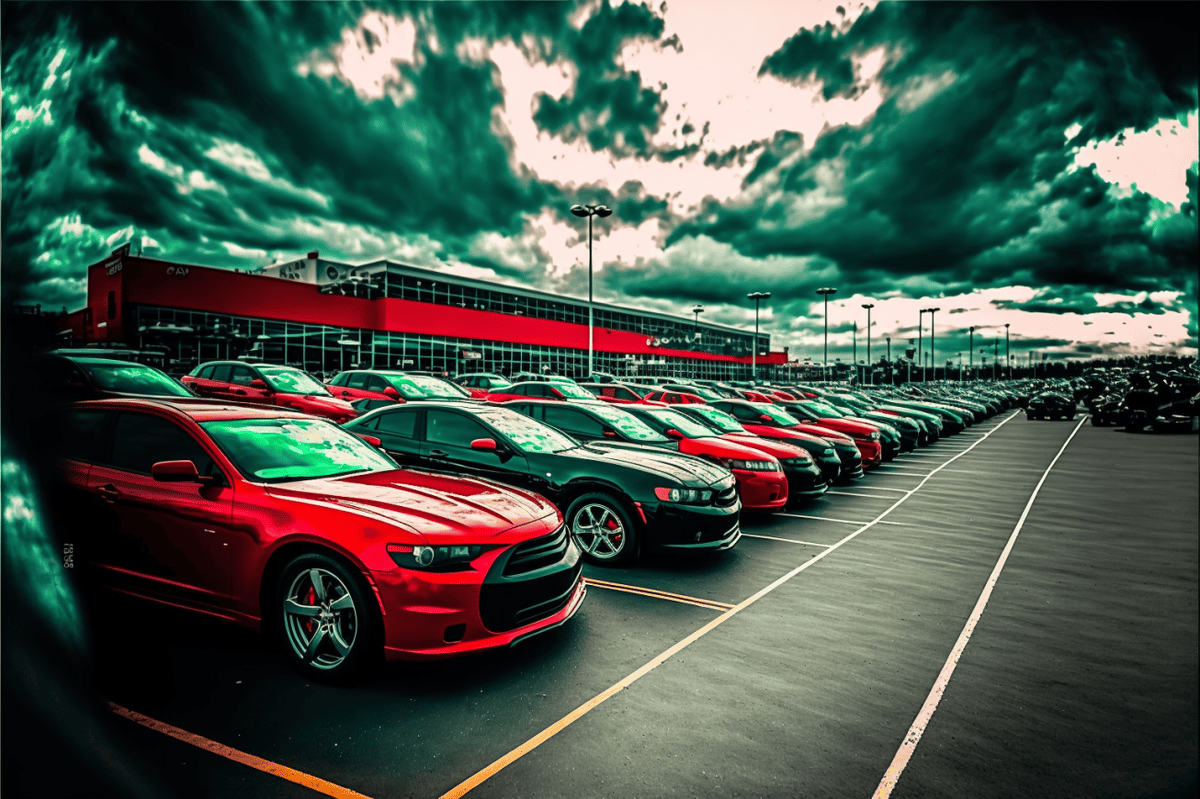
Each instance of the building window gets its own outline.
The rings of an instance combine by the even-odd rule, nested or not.
[[[115,291],[109,291],[107,295],[107,319],[115,319],[116,313],[116,306]]]

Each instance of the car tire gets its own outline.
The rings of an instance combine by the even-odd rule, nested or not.
[[[293,667],[303,675],[318,681],[340,683],[361,675],[380,660],[382,653],[382,626],[377,604],[364,587],[360,576],[334,558],[320,553],[306,553],[293,558],[281,571],[273,596],[274,623],[285,656]]]
[[[565,515],[566,523],[573,539],[585,558],[590,562],[599,565],[620,565],[630,562],[636,557],[638,541],[632,520],[620,501],[610,494],[599,492],[592,492],[577,497],[570,504]]]

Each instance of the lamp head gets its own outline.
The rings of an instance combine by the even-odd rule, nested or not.
[[[612,209],[606,206],[600,205],[602,206],[597,206],[594,210],[595,215],[601,217],[608,217],[613,213]]]
[[[873,305],[875,304],[864,304],[861,306],[865,309],[871,309],[876,306]]]
[[[570,212],[574,215],[578,217],[585,217],[589,215],[588,209],[581,205],[575,205],[571,207]]]

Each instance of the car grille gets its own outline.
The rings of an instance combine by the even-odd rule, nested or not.
[[[480,591],[480,617],[486,628],[497,633],[512,630],[549,617],[559,612],[568,604],[578,582],[581,578],[582,559],[577,559],[573,565],[539,577],[503,582],[485,582]]]
[[[528,573],[561,560],[568,547],[567,528],[562,524],[558,529],[549,535],[525,542],[515,547],[502,572],[505,577],[510,577]]]

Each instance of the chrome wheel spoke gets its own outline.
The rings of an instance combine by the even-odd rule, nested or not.
[[[347,593],[335,600],[330,605],[330,609],[335,611],[354,610],[354,602],[352,596],[348,593]]]
[[[326,592],[320,569],[313,568],[309,570],[309,576],[318,601],[323,602],[326,600]]]
[[[344,658],[350,650],[350,644],[346,642],[337,626],[334,625],[329,627],[329,632],[328,636],[330,641],[338,652],[340,656]]]
[[[315,617],[319,615],[321,611],[320,607],[313,605],[306,605],[299,602],[293,598],[288,598],[283,605],[286,613],[296,616],[307,617]]]
[[[307,663],[311,663],[315,657],[319,646],[326,636],[326,629],[323,625],[318,627],[308,644],[303,656],[303,660]]]

